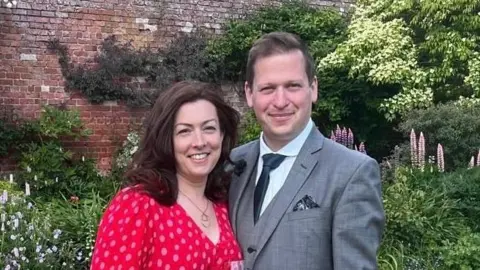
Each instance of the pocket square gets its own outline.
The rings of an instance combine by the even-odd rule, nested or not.
[[[319,208],[319,205],[315,202],[311,196],[307,195],[306,194],[303,198],[296,203],[293,209],[293,212],[305,210],[315,208]]]

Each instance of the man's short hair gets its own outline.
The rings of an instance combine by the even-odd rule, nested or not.
[[[305,69],[309,83],[312,83],[315,73],[315,63],[313,58],[309,52],[308,47],[297,35],[285,32],[271,32],[260,37],[253,45],[249,52],[248,56],[246,72],[246,80],[252,88],[254,77],[254,66],[257,61],[262,58],[274,55],[291,52],[297,50],[301,51],[305,61]]]

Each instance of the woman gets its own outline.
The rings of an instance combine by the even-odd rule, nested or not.
[[[99,225],[92,262],[91,269],[232,269],[242,262],[241,252],[233,234],[228,218],[226,200],[229,177],[224,171],[222,165],[229,161],[229,154],[236,141],[239,118],[238,113],[224,102],[220,95],[221,90],[209,84],[197,82],[178,82],[160,95],[147,119],[145,132],[133,161],[134,167],[126,173],[130,184],[118,193],[107,208]]]

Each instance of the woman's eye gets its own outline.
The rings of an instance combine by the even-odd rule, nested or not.
[[[213,126],[209,126],[204,129],[210,131],[215,131],[216,129],[217,128]]]

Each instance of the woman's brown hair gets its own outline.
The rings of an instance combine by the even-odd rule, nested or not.
[[[224,169],[224,165],[230,161],[229,155],[237,140],[237,128],[240,120],[239,113],[225,102],[222,96],[222,91],[219,86],[212,84],[195,81],[181,81],[173,85],[159,95],[145,123],[145,132],[140,142],[139,147],[133,158],[131,169],[125,174],[130,186],[136,186],[149,195],[162,205],[171,205],[175,203],[178,195],[178,184],[176,174],[176,168],[173,144],[174,123],[176,115],[182,105],[199,100],[205,100],[210,102],[215,106],[223,136],[221,154],[218,162],[208,177],[205,192],[206,197],[214,202],[225,201],[230,178]]]

